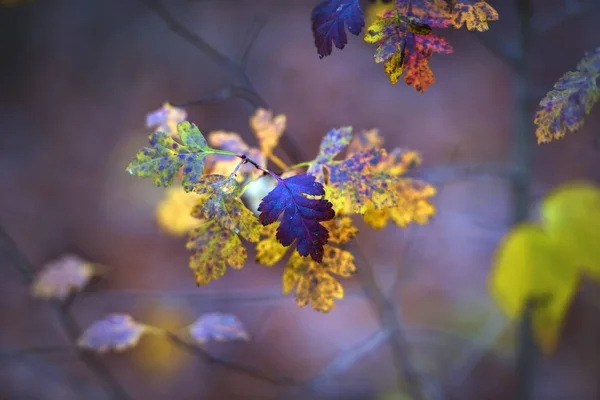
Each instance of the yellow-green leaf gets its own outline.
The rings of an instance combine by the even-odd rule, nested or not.
[[[547,300],[537,305],[533,312],[533,323],[534,335],[543,350],[549,352],[554,349],[566,313],[577,288],[579,272],[566,252],[556,246],[551,237],[535,224],[527,223],[516,227],[505,237],[497,250],[489,283],[490,293],[504,313],[511,319],[519,319],[528,300],[542,298]]]

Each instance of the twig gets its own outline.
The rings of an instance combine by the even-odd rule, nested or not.
[[[102,384],[106,392],[110,395],[112,399],[122,399],[126,400],[131,398],[112,374],[98,358],[91,354],[86,354],[80,351],[79,356],[80,360],[96,375]],[[2,243],[2,248],[8,249],[12,259],[13,264],[23,275],[30,284],[35,275],[35,269],[0,223],[0,243]],[[51,306],[72,343],[75,343],[79,335],[80,331],[74,318],[68,309],[58,302],[50,302]]]
[[[398,373],[398,384],[401,389],[404,383],[408,386],[407,391],[415,400],[438,400],[444,398],[442,390],[437,383],[420,373],[414,366],[410,354],[410,346],[408,345],[404,323],[392,304],[384,295],[378,286],[375,278],[374,271],[359,247],[355,244],[355,254],[361,258],[360,268],[358,268],[358,275],[363,289],[370,300],[383,328],[390,331],[390,337],[389,342]]]
[[[347,350],[341,352],[314,377],[306,383],[310,390],[316,391],[321,386],[330,382],[336,377],[340,375],[348,369],[368,353],[373,351],[379,347],[384,341],[388,339],[391,333],[390,329],[380,329],[363,341]]]
[[[257,92],[242,65],[237,63],[226,55],[220,52],[201,37],[188,29],[175,18],[160,0],[145,0],[151,9],[165,22],[169,29],[192,45],[198,49],[209,58],[227,72],[230,77],[235,83],[232,87],[237,87],[239,91],[231,93],[233,96],[242,98],[249,103],[255,108],[270,108],[262,96]],[[298,162],[303,158],[301,153],[296,146],[291,140],[289,135],[283,135],[280,139],[281,148],[294,163]],[[244,97],[239,95],[243,93]]]
[[[517,224],[527,220],[529,215],[533,166],[533,149],[535,144],[530,113],[528,108],[529,100],[531,76],[530,56],[531,52],[533,31],[532,18],[533,13],[531,0],[515,0],[517,10],[519,37],[518,43],[520,56],[516,71],[515,91],[516,99],[516,124],[512,143],[513,149],[513,159],[520,172],[513,181],[514,193],[514,215],[513,222]],[[535,370],[537,356],[534,350],[535,344],[531,338],[531,311],[527,305],[523,320],[523,328],[520,333],[520,340],[526,343],[517,350],[517,400],[532,400],[533,390]]]
[[[265,373],[254,367],[231,362],[214,356],[202,348],[189,343],[184,340],[174,333],[166,331],[167,337],[175,344],[189,351],[206,363],[216,365],[254,378],[262,381],[269,382],[275,385],[284,386],[296,386],[301,385],[301,382],[296,381],[292,378],[280,376],[278,377],[273,377]]]
[[[248,41],[242,54],[239,61],[239,65],[243,68],[246,66],[247,60],[252,48],[255,43],[257,38],[262,30],[266,24],[268,19],[265,17],[260,18],[256,18],[252,27],[253,29],[248,37]]]
[[[518,342],[516,368],[517,381],[516,400],[532,400],[534,397],[534,391],[535,371],[539,358],[539,350],[535,342],[533,335],[533,321],[532,319],[534,310],[538,303],[538,299],[529,299],[525,306],[519,325],[517,338]]]

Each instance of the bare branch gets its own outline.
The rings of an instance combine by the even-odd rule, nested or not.
[[[253,28],[251,32],[246,46],[240,58],[239,63],[242,68],[246,67],[247,60],[252,48],[256,41],[260,33],[266,24],[268,19],[265,17],[260,17],[255,19],[252,26]]]
[[[339,353],[330,363],[313,378],[306,383],[310,390],[316,391],[321,386],[329,383],[335,378],[347,370],[368,353],[377,349],[383,342],[389,338],[391,331],[387,329],[380,329],[371,335],[362,342],[357,345]]]
[[[389,343],[391,348],[394,362],[399,373],[398,380],[399,389],[407,385],[407,391],[415,400],[440,400],[445,397],[439,384],[429,377],[424,375],[414,367],[411,357],[404,324],[399,312],[396,311],[393,305],[384,295],[377,284],[373,269],[357,244],[354,244],[355,255],[361,258],[360,266],[358,273],[363,289],[370,300],[383,328],[390,331]]]
[[[282,376],[273,377],[265,373],[254,367],[240,364],[221,359],[214,356],[202,348],[189,343],[182,339],[177,335],[171,332],[166,332],[168,338],[174,343],[190,352],[208,364],[212,364],[255,378],[255,379],[271,383],[275,385],[284,386],[297,386],[302,384],[291,378]]]
[[[170,30],[191,44],[198,49],[224,70],[226,71],[235,84],[229,88],[232,92],[228,96],[227,93],[228,88],[224,89],[225,93],[220,92],[224,99],[232,97],[238,97],[249,103],[255,108],[270,108],[265,100],[256,90],[253,86],[242,65],[237,63],[233,60],[213,47],[201,37],[188,29],[175,18],[163,4],[160,0],[146,0],[151,9],[166,23]],[[281,136],[280,141],[281,147],[293,163],[299,163],[303,158],[301,152],[291,140],[289,134]],[[233,91],[232,87],[238,88]],[[219,97],[219,94],[213,97]]]

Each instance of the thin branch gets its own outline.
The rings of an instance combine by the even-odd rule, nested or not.
[[[374,351],[386,340],[390,337],[391,331],[388,329],[380,329],[361,342],[346,350],[341,352],[315,376],[306,383],[310,390],[315,391],[322,386],[329,383],[335,378],[343,373],[356,363],[368,353]]]
[[[243,68],[245,68],[247,63],[248,57],[256,40],[268,21],[268,18],[264,17],[255,18],[252,28],[251,32],[248,37],[248,41],[242,54],[239,61],[239,65]]]
[[[367,296],[370,300],[383,328],[390,331],[389,342],[396,367],[399,373],[398,380],[399,389],[405,384],[408,386],[407,391],[415,400],[437,400],[445,398],[442,389],[438,383],[420,373],[414,365],[410,355],[410,347],[407,340],[406,331],[403,320],[392,304],[384,295],[377,284],[373,269],[362,252],[359,246],[355,244],[355,254],[361,258],[361,265],[358,269],[359,280]]]
[[[235,372],[255,378],[255,379],[267,382],[280,386],[296,386],[301,385],[301,383],[291,378],[282,376],[274,377],[267,374],[254,367],[240,364],[225,360],[214,356],[202,348],[189,343],[184,340],[174,333],[166,331],[167,338],[180,347],[192,353],[206,363],[219,366]]]
[[[242,65],[237,63],[226,55],[220,52],[201,37],[187,28],[175,18],[160,0],[145,0],[151,9],[166,23],[170,30],[198,49],[229,74],[230,78],[235,82],[234,87],[239,87],[240,92],[233,92],[234,97],[239,97],[250,103],[255,108],[270,108],[262,96],[257,92]],[[301,152],[291,140],[289,134],[281,136],[280,141],[281,147],[294,164],[303,159]]]
[[[93,355],[80,352],[79,355],[80,360],[96,375],[102,384],[106,392],[114,399],[132,399],[122,387],[118,381],[100,360]],[[19,248],[15,242],[0,224],[0,238],[1,248],[8,249],[14,266],[20,271],[30,284],[35,275],[35,269]],[[74,318],[67,308],[58,302],[54,301],[50,304],[71,342],[75,343],[80,333],[80,330]]]

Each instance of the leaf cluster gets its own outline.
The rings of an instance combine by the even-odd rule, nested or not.
[[[130,174],[150,178],[156,186],[167,186],[180,181],[180,186],[172,186],[157,209],[157,222],[164,231],[175,236],[188,232],[187,249],[191,252],[190,263],[198,285],[204,285],[225,275],[227,268],[242,269],[248,257],[247,244],[256,243],[256,261],[269,267],[281,260],[292,245],[295,250],[288,258],[283,274],[283,291],[288,294],[295,286],[297,305],[304,306],[309,304],[316,310],[327,312],[333,308],[335,299],[343,298],[343,286],[332,276],[349,277],[356,271],[353,255],[342,247],[359,233],[350,216],[360,214],[366,223],[376,229],[384,228],[390,220],[403,228],[412,222],[425,224],[436,211],[429,199],[435,194],[435,188],[425,182],[408,178],[402,174],[420,164],[421,156],[414,151],[398,148],[388,151],[383,147],[383,139],[376,129],[353,134],[351,126],[332,129],[323,136],[317,156],[312,160],[289,166],[273,153],[285,129],[286,117],[260,108],[251,116],[249,125],[259,144],[255,147],[246,144],[238,133],[218,131],[209,133],[206,139],[195,125],[179,120],[186,114],[167,104],[152,113],[151,125],[159,128],[149,136],[150,147],[143,147],[126,169]],[[245,191],[258,182],[267,182],[269,192],[261,196],[257,209],[251,210],[246,204],[260,199],[247,199],[256,191]],[[268,169],[269,162],[282,170],[281,176]]]
[[[377,45],[374,57],[376,63],[384,63],[384,69],[392,84],[397,84],[404,73],[404,82],[419,92],[424,92],[435,80],[435,76],[429,66],[429,61],[434,53],[449,54],[453,49],[444,37],[432,33],[433,28],[460,28],[464,26],[469,30],[484,31],[489,29],[488,22],[499,19],[498,12],[484,0],[396,0],[383,10],[366,29],[364,41]],[[325,0],[318,4],[312,11],[312,29],[316,47],[320,58],[330,55],[334,46],[342,50],[348,42],[345,27],[354,35],[359,35],[365,25],[365,19],[358,0]]]

